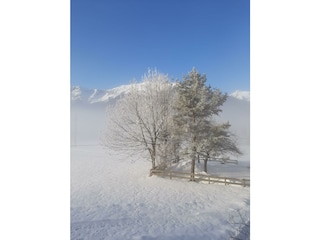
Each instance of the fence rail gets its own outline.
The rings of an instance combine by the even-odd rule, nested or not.
[[[174,178],[187,179],[191,179],[191,178],[198,182],[205,181],[209,183],[209,184],[213,183],[217,183],[227,185],[239,185],[245,187],[250,187],[250,179],[242,179],[234,178],[222,177],[211,175],[197,174],[193,174],[185,172],[174,171],[150,169],[150,176],[155,175],[162,177],[169,177],[170,179]]]
[[[211,158],[207,161],[214,161],[219,162],[223,164],[228,163],[234,164],[238,164],[238,160],[229,159],[219,158]]]

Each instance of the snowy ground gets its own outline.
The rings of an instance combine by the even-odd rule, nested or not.
[[[237,186],[227,186],[212,184],[205,184],[165,179],[154,176],[149,178],[148,173],[151,164],[149,162],[105,152],[100,146],[72,146],[71,151],[71,239],[86,239],[90,240],[99,239],[188,239],[230,239],[237,226],[230,223],[230,218],[236,210],[240,210],[249,216],[250,202],[250,189]],[[228,165],[219,165],[223,168]]]
[[[181,240],[208,239],[232,239],[239,226],[232,223],[232,217],[237,217],[237,211],[241,211],[242,216],[249,220],[250,208],[250,188],[231,185],[226,186],[222,185],[189,182],[185,180],[177,179],[170,180],[155,176],[149,177],[150,162],[136,157],[123,155],[103,149],[99,144],[100,135],[104,128],[106,115],[104,106],[80,106],[72,105],[71,114],[71,240],[115,240],[138,239],[142,240],[157,239]],[[250,178],[249,116],[248,105],[244,102],[230,102],[223,111],[222,120],[230,120],[234,131],[238,134],[240,147],[244,154],[238,158],[240,164],[222,164],[215,162],[208,162],[208,173],[227,177]],[[177,167],[188,172],[190,168],[188,164],[182,163]],[[197,165],[197,171],[202,172],[202,163]]]

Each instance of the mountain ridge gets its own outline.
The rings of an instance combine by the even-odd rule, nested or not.
[[[94,88],[92,89],[87,88],[83,88],[79,86],[72,86],[71,89],[71,102],[74,103],[85,103],[89,104],[102,103],[106,103],[110,102],[115,101],[129,92],[132,85],[121,85],[121,86],[110,89],[103,90]],[[246,91],[236,90],[236,91],[228,95],[234,98],[245,101],[250,102],[250,91]],[[138,84],[142,84],[144,83],[140,83]]]

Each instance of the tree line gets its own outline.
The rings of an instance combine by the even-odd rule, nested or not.
[[[241,154],[233,134],[230,131],[230,122],[219,123],[214,119],[222,111],[221,107],[227,99],[227,94],[217,89],[207,85],[206,75],[198,72],[194,67],[181,81],[170,82],[168,75],[160,73],[156,70],[150,70],[144,74],[140,83],[133,83],[130,90],[112,106],[107,107],[107,117],[106,130],[103,139],[103,145],[109,149],[125,151],[131,154],[147,153],[153,169],[165,169],[173,163],[177,163],[183,159],[189,159],[191,163],[190,175],[193,182],[196,162],[202,160],[204,171],[207,172],[207,163],[210,158],[223,157],[227,155],[237,155]]]

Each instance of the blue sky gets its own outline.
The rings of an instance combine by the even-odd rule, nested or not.
[[[130,83],[133,79],[140,80],[142,75],[150,68],[157,68],[161,73],[166,73],[173,79],[181,79],[195,66],[199,72],[207,75],[208,84],[225,92],[231,93],[236,90],[250,90],[250,0],[95,0],[71,0],[71,85],[77,85],[88,88],[107,89]]]

